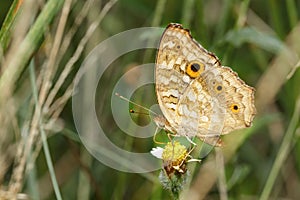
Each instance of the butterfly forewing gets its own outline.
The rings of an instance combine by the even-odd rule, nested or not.
[[[194,61],[198,61],[202,63],[206,63],[207,67],[219,66],[219,61],[213,55],[208,52],[199,44],[193,40],[188,30],[182,28],[181,25],[175,24],[170,24],[162,35],[156,59],[156,68],[155,72],[156,86],[156,91],[159,104],[162,111],[167,120],[173,125],[176,121],[175,111],[177,110],[178,101],[190,84],[192,80],[189,75],[186,74],[186,69],[187,65]]]

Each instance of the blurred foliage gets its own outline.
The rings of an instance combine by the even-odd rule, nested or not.
[[[182,195],[183,199],[278,199],[299,199],[300,175],[299,108],[296,104],[300,102],[299,90],[300,76],[299,66],[300,0],[270,0],[266,1],[256,0],[189,0],[185,1],[149,0],[120,0],[116,1],[86,0],[63,1],[65,4],[52,9],[45,6],[56,0],[38,1],[0,1],[0,22],[3,23],[6,15],[14,19],[0,29],[2,35],[10,36],[0,38],[1,44],[0,56],[1,76],[0,114],[0,199],[22,198],[29,199],[59,199],[60,193],[64,199],[171,199],[170,195],[158,181],[159,171],[143,174],[134,174],[117,171],[101,163],[86,150],[79,137],[73,120],[71,91],[78,71],[85,58],[102,41],[118,33],[135,28],[156,26],[165,27],[171,22],[182,23],[201,44],[219,57],[223,65],[232,67],[246,83],[257,88],[256,103],[258,111],[253,127],[223,136],[225,146],[219,151],[213,151],[200,163],[190,163],[188,167],[191,173],[185,190]],[[131,51],[114,61],[101,77],[95,98],[98,121],[110,140],[119,147],[134,152],[148,152],[156,145],[151,138],[135,138],[121,131],[115,122],[111,112],[111,100],[115,84],[126,71],[138,65],[155,61],[155,49]],[[147,108],[156,103],[156,98],[153,84],[138,89],[129,99]],[[132,119],[138,124],[145,125],[150,121],[149,116],[142,114],[131,114]],[[92,23],[96,22],[102,13],[104,17],[88,37],[86,43],[81,43]],[[28,47],[23,47],[30,31],[36,31],[38,41],[33,40]],[[49,149],[42,142],[41,130],[45,130]],[[132,104],[127,108],[142,112],[146,111]],[[67,12],[65,24],[61,21],[63,8]],[[169,139],[164,135],[158,134],[156,138],[160,141]],[[223,165],[217,158],[221,151],[224,158]],[[9,5],[19,5],[9,13]],[[137,77],[130,77],[128,84],[135,81]],[[55,169],[56,179],[51,172],[51,165]],[[223,167],[225,177],[223,181],[220,175]],[[19,65],[14,73],[7,72]],[[62,30],[60,40],[56,30]],[[22,51],[30,54],[21,58]],[[227,188],[227,193],[222,193],[222,187]],[[120,116],[129,110],[120,110]],[[51,155],[51,159],[47,158],[47,149]],[[192,156],[196,157],[200,154],[194,151]],[[69,13],[66,7],[71,1]],[[39,18],[42,26],[36,26]],[[33,98],[38,95],[39,103]],[[59,47],[53,47],[57,40]],[[33,71],[28,70],[31,64]],[[44,16],[52,16],[46,20]],[[10,86],[5,90],[6,83]],[[134,165],[134,160],[128,161]],[[69,44],[62,46],[69,40]],[[39,114],[39,105],[42,110]],[[69,65],[70,71],[66,71]]]
[[[12,0],[7,0],[9,1],[1,1],[0,4],[0,24],[2,24],[8,11],[8,10],[12,3]]]

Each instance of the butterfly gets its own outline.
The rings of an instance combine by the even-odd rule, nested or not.
[[[167,27],[162,35],[156,57],[155,76],[156,92],[158,103],[163,115],[155,117],[155,121],[158,126],[168,131],[181,136],[185,136],[191,138],[196,136],[205,142],[212,145],[220,146],[221,142],[220,135],[227,134],[235,130],[250,127],[256,113],[256,109],[254,103],[254,93],[255,89],[249,86],[242,80],[238,76],[231,68],[222,66],[219,60],[216,56],[205,49],[195,40],[192,37],[189,30],[185,29],[180,24],[170,23]]]

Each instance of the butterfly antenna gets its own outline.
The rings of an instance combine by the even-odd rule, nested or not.
[[[149,113],[147,113],[136,111],[132,109],[130,109],[129,112],[133,114],[138,114],[145,115],[149,115]]]
[[[126,98],[118,93],[115,93],[115,95],[122,99],[131,103],[145,110],[146,110],[154,115],[158,116],[158,114],[151,110],[132,101]],[[131,109],[130,112],[131,113],[139,113]],[[144,112],[143,114],[145,114]]]

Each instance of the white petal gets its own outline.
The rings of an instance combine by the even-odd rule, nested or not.
[[[152,150],[150,152],[152,155],[160,159],[162,159],[162,154],[164,150],[164,149],[160,147],[155,147],[157,148],[152,148]]]

